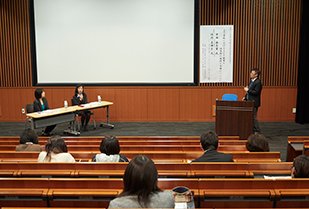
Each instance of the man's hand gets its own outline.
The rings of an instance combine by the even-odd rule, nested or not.
[[[244,86],[244,91],[246,91],[246,93],[249,89],[247,85],[245,88]]]

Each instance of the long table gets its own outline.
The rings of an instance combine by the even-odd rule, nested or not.
[[[101,101],[103,102],[93,102],[80,106],[72,106],[53,109],[38,112],[30,113],[27,114],[28,117],[31,117],[31,128],[34,129],[62,123],[70,122],[74,122],[71,125],[69,130],[64,131],[70,134],[77,135],[81,134],[79,133],[81,132],[76,131],[75,122],[75,112],[78,111],[90,109],[102,108],[107,107],[107,123],[103,125],[106,126],[113,128],[115,126],[109,123],[109,106],[113,104],[113,102]]]

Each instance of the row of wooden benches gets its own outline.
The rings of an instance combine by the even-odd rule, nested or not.
[[[157,140],[165,141],[168,140],[179,140],[183,141],[190,140],[198,140],[201,138],[197,136],[120,136],[116,138],[120,141],[129,141],[131,140],[138,141],[140,140],[144,142],[150,140],[150,141]],[[76,137],[72,136],[74,137],[62,137],[66,142],[69,141],[100,141],[105,137],[103,136],[87,136],[89,137],[82,136]],[[19,137],[13,136],[1,136],[0,138],[0,142],[3,141],[19,141]],[[239,140],[239,136],[218,136],[219,140]],[[45,142],[50,138],[48,137],[38,137],[39,141],[45,141]]]
[[[120,151],[134,151],[138,152],[143,151],[161,151],[159,152],[174,151],[185,152],[190,151],[197,152],[201,152],[202,150],[200,145],[150,145],[144,144],[146,145],[121,145],[120,149],[122,150]],[[92,152],[99,151],[100,149],[100,145],[67,145],[68,151],[85,151]],[[225,152],[229,151],[238,152],[236,151],[244,152],[248,151],[245,145],[220,145],[217,150],[221,152]],[[15,151],[16,147],[16,145],[0,145],[0,151]],[[41,146],[43,150],[45,149],[43,145],[41,145]]]
[[[285,163],[281,162],[277,163],[246,163],[241,163],[155,163],[160,177],[183,177],[187,178],[198,177],[207,177],[211,178],[216,177],[226,177],[249,178],[257,178],[266,175],[279,175],[290,176],[292,163],[291,162]],[[0,177],[44,177],[48,176],[59,177],[97,177],[122,177],[126,168],[128,163],[54,163],[22,162],[19,163],[15,162],[0,162]]]
[[[167,151],[166,152],[156,151],[121,151],[120,153],[124,155],[130,159],[138,155],[146,155],[154,161],[169,162],[186,162],[191,161],[201,156],[203,153],[202,151],[194,152]],[[280,162],[280,152],[225,152],[232,155],[235,162]],[[38,156],[40,152],[26,152],[4,151],[0,151],[0,162],[5,162],[14,161],[18,162],[25,161],[37,161]],[[76,161],[85,162],[89,162],[95,154],[97,154],[100,152],[88,152],[78,151],[80,152],[68,151],[74,157]]]
[[[180,179],[158,178],[158,187],[164,190],[170,190],[178,186],[184,186],[190,189],[194,194],[197,207],[248,207],[252,206],[265,207],[309,207],[309,179],[278,179],[274,180],[270,179],[199,179],[195,178],[189,179]],[[0,203],[2,207],[13,206],[33,206],[40,207],[44,206],[61,207],[107,207],[109,201],[117,196],[123,190],[123,180],[119,178],[110,178],[96,179],[82,178],[78,179],[74,178],[0,178]]]

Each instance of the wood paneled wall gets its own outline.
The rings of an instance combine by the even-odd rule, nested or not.
[[[201,0],[200,9],[200,21],[201,25],[234,25],[234,78],[232,84],[212,83],[214,84],[200,84],[207,86],[242,86],[247,85],[250,71],[251,69],[257,67],[262,71],[261,80],[264,86],[297,86],[297,77],[299,44],[300,23],[301,15],[301,0]]]
[[[30,57],[30,36],[29,25],[28,0],[1,0],[0,3],[0,72],[0,87],[30,87],[32,84],[31,62]]]
[[[115,102],[110,108],[110,113],[111,121],[116,122],[157,122],[172,121],[176,122],[187,121],[214,121],[215,119],[212,115],[212,107],[215,103],[217,98],[222,98],[223,93],[232,93],[237,94],[240,100],[244,95],[244,90],[240,87],[232,87],[227,90],[226,87],[86,87],[85,91],[87,94],[89,102],[97,100],[98,95],[102,96],[102,100]],[[296,103],[297,87],[264,87],[262,91],[261,102],[261,107],[259,108],[258,117],[259,121],[294,121],[295,116],[292,112],[292,108],[296,108]],[[25,108],[25,104],[33,103],[35,88],[0,88],[0,92],[1,98],[6,98],[0,100],[0,105],[2,108],[2,114],[0,121],[25,121],[26,116],[22,114],[21,109]],[[70,101],[74,93],[74,87],[44,87],[50,108],[64,107],[64,100]],[[97,121],[106,121],[106,109],[93,110]]]

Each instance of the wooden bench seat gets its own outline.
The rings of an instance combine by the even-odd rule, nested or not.
[[[196,203],[196,207],[216,208],[222,205],[235,207],[242,207],[257,204],[260,206],[272,207],[297,204],[307,208],[309,201],[309,179],[278,179],[274,180],[270,179],[220,179],[176,178],[172,179],[164,178],[158,178],[158,187],[164,190],[170,190],[178,186],[183,186],[189,188],[194,194]],[[46,201],[47,206],[56,207],[73,207],[78,205],[81,207],[96,205],[107,207],[110,200],[114,198],[122,191],[123,187],[122,179],[118,178],[93,179],[87,178],[82,178],[78,179],[74,178],[42,178],[38,179],[34,178],[0,178],[0,196],[5,199],[0,199],[1,206],[8,206],[7,202],[11,203],[11,200],[24,201]]]
[[[309,140],[309,136],[289,136],[287,140],[287,149],[286,158],[286,162],[293,162],[294,158],[302,154],[303,150],[303,145],[305,140]]]
[[[168,151],[164,152],[156,151],[121,151],[120,153],[125,155],[126,157],[131,159],[136,156],[141,154],[146,155],[155,161],[183,161],[185,162],[189,160],[193,160],[201,156],[203,153],[202,151],[196,152],[190,152]],[[280,162],[280,152],[225,152],[232,155],[233,155],[234,161],[237,162]],[[24,152],[6,151],[2,151],[0,154],[0,162],[11,161],[34,161],[38,158],[39,152]],[[94,152],[80,151],[68,151],[74,157],[76,161],[90,161],[94,155],[99,153],[98,151]]]
[[[182,178],[194,177],[201,178],[205,177],[209,178],[222,177],[251,178],[255,177],[259,178],[264,175],[272,175],[289,176],[292,163],[291,162],[285,163],[250,163],[246,162],[230,163],[184,163],[180,162],[168,163],[156,162],[159,177],[184,177]],[[5,177],[79,177],[77,178],[86,177],[93,177],[97,178],[102,177],[123,177],[124,172],[128,163],[96,163],[92,162],[74,163],[53,163],[23,162],[0,162],[0,176]]]

